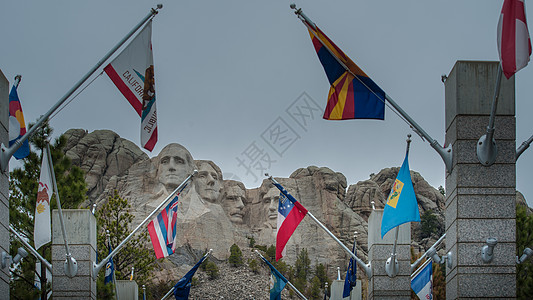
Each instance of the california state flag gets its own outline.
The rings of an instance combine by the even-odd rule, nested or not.
[[[42,163],[39,183],[36,204],[36,208],[34,220],[34,244],[36,249],[38,249],[43,245],[51,241],[50,203],[52,192],[52,185],[50,167],[48,161],[48,153],[47,148],[44,148],[42,158]]]
[[[503,73],[508,79],[519,70],[523,68],[528,64],[532,50],[530,38],[528,30],[525,9],[525,4],[524,0],[504,0],[497,31],[497,39],[498,47]]]
[[[121,53],[109,64],[103,69],[106,73],[121,92],[137,112],[141,118],[141,144],[147,150],[152,151],[157,141],[157,124],[155,84],[152,47],[151,42],[152,23],[151,19],[142,30]]]

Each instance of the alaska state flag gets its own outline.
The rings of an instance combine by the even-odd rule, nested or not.
[[[279,199],[277,224],[276,245],[276,262],[283,257],[285,253],[285,246],[293,233],[308,211],[291,195],[278,183],[273,184],[281,191]]]
[[[177,225],[178,196],[177,196],[151,221],[148,225],[148,229],[151,240],[157,259],[168,256],[174,253],[175,247],[174,239],[176,235]]]
[[[360,119],[384,119],[385,103],[385,92],[375,83],[316,26],[312,26],[306,23],[310,33],[313,45],[330,83],[330,87],[327,104],[323,117],[324,119],[333,120]]]
[[[261,255],[261,257],[264,261],[269,267],[271,271],[270,286],[270,300],[280,300],[281,298],[281,293],[288,281],[270,262],[263,257]]]
[[[428,259],[411,277],[411,285],[412,289],[417,295],[419,299],[424,300],[429,300],[433,299],[432,292],[433,277],[432,264],[432,260]]]
[[[523,68],[528,64],[532,50],[530,38],[528,30],[525,9],[525,0],[505,0],[502,9],[497,29],[497,41],[501,64],[503,73],[508,79],[519,70]]]
[[[9,95],[9,148],[19,139],[26,133],[26,129],[25,124],[24,117],[17,90],[17,88],[14,84]],[[15,159],[21,159],[26,157],[29,153],[30,150],[28,140],[27,138],[22,144],[22,145],[14,154]]]
[[[356,260],[352,257],[351,256],[349,263],[348,269],[346,275],[343,291],[343,298],[349,297],[352,290],[356,285],[357,277],[356,273],[357,269]],[[354,243],[352,251],[355,255],[357,255],[356,248],[356,244],[354,240]]]
[[[141,118],[141,145],[147,150],[152,151],[157,141],[157,122],[155,85],[152,46],[151,42],[152,24],[151,19],[148,23],[129,45],[109,64],[103,69],[106,73],[132,106]]]
[[[190,269],[177,283],[174,287],[174,295],[176,300],[187,300],[189,296],[191,286],[191,282],[192,278],[197,270],[201,264],[207,257],[207,255],[206,255],[200,259],[193,268]]]
[[[408,161],[408,152],[407,152],[403,163],[392,187],[384,209],[381,226],[381,237],[383,238],[384,235],[393,228],[407,222],[420,222],[420,216],[416,198],[411,178]]]

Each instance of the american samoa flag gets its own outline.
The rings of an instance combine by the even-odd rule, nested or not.
[[[151,240],[157,259],[166,257],[174,253],[176,244],[174,243],[176,235],[177,223],[178,195],[167,205],[164,210],[155,217],[148,225],[148,229]]]
[[[152,151],[157,141],[157,122],[154,68],[151,39],[152,27],[151,19],[148,23],[129,45],[109,64],[103,69],[106,73],[135,110],[141,118],[141,143],[143,148]]]

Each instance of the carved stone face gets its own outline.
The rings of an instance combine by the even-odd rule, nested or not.
[[[202,199],[209,202],[214,203],[219,199],[221,188],[221,176],[217,172],[208,162],[203,162],[198,164],[198,174],[195,179],[196,189],[198,193]]]
[[[275,187],[271,187],[268,191],[263,197],[263,208],[264,214],[266,218],[265,224],[273,228],[277,228],[277,217],[278,213],[277,211],[278,207],[279,195],[279,190]]]
[[[158,156],[159,164],[157,174],[160,183],[161,183],[170,191],[178,187],[192,172],[194,168],[191,155],[187,150],[180,145],[176,144],[170,144],[163,149]]]
[[[237,185],[225,187],[226,195],[223,203],[223,207],[228,215],[231,221],[238,224],[241,224],[245,221],[243,220],[244,214],[244,206],[245,192],[242,188]]]

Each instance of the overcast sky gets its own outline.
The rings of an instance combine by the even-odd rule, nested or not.
[[[296,169],[312,165],[328,167],[345,175],[349,184],[354,184],[387,167],[400,166],[405,154],[405,139],[412,129],[387,107],[385,121],[368,120],[326,121],[321,118],[326,102],[329,84],[311,43],[308,32],[289,7],[290,1],[211,0],[201,1],[54,1],[4,1],[0,14],[0,29],[3,42],[0,48],[0,68],[11,84],[15,75],[23,75],[19,91],[26,122],[34,121],[47,111],[158,3],[165,5],[154,20],[152,41],[154,56],[159,133],[159,141],[150,157],[157,155],[164,146],[172,142],[183,144],[195,158],[212,160],[220,166],[226,178],[240,180],[249,188],[258,187],[263,177],[257,167],[261,164],[273,176],[287,177]],[[444,110],[444,87],[440,76],[450,72],[457,60],[497,60],[496,28],[503,0],[405,1],[390,0],[368,1],[313,1],[295,2],[311,19],[430,135],[442,145],[445,137]],[[81,128],[89,130],[109,129],[139,145],[140,118],[104,73],[50,121],[57,135],[71,128]],[[533,66],[528,66],[516,75],[517,147],[533,134],[531,115],[533,108]],[[445,166],[437,152],[417,136],[413,136],[409,160],[411,169],[420,173],[434,187],[445,186]],[[517,187],[533,205],[532,165],[533,153],[528,149],[517,162]],[[313,113],[304,118],[298,115],[298,110]],[[532,8],[528,7],[527,15],[533,15]],[[18,165],[11,159],[11,168]],[[252,166],[249,173],[244,166]]]

